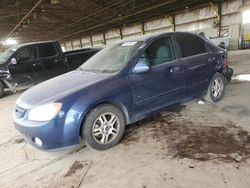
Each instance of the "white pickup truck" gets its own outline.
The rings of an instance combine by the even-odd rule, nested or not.
[[[227,36],[221,36],[223,37],[209,38],[210,41],[214,43],[214,44],[223,48],[228,49],[229,45],[229,37]]]
[[[205,38],[206,38],[212,42],[216,45],[222,48],[227,49],[228,49],[229,45],[229,38],[228,36],[214,37],[207,37],[205,33],[203,32],[199,32],[201,33],[196,33],[199,35]]]

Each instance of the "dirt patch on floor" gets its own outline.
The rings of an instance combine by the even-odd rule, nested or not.
[[[25,140],[22,138],[18,138],[14,140],[14,144],[19,144],[24,142]]]
[[[199,128],[193,127],[191,128],[189,127],[183,139],[180,139],[177,144],[172,145],[171,150],[176,153],[173,156],[183,158],[189,158],[203,161],[207,160],[216,159],[222,160],[226,162],[232,162],[230,161],[240,162],[244,160],[249,157],[250,151],[250,137],[247,132],[239,128],[233,127],[205,127]],[[179,128],[177,131],[182,132]]]
[[[82,144],[80,147],[74,150],[67,155],[72,155],[76,153],[80,152],[85,148],[88,146]]]
[[[207,120],[203,122],[190,119],[181,113],[181,110],[172,111],[151,117],[130,126],[126,130],[125,136],[122,143],[128,145],[137,142],[142,138],[145,143],[149,137],[153,137],[156,142],[160,144],[162,150],[166,151],[163,157],[170,156],[176,158],[188,158],[203,161],[217,159],[226,162],[241,162],[250,157],[250,137],[248,132],[241,128],[234,125],[234,123],[222,120],[219,122]]]
[[[68,171],[65,175],[65,177],[68,177],[73,175],[78,171],[82,169],[85,165],[86,164],[84,164],[79,161],[75,161]]]
[[[126,126],[126,128],[123,139],[122,139],[121,143],[128,146],[137,142],[139,142],[140,138],[143,138],[140,135],[142,131],[146,129],[150,131],[150,128],[155,128],[157,127],[153,124],[159,120],[157,119],[162,117],[160,115],[156,115],[144,119],[136,123],[132,124]]]

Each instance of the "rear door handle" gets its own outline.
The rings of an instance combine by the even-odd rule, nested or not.
[[[209,57],[208,60],[210,62],[214,62],[216,59],[216,57]]]

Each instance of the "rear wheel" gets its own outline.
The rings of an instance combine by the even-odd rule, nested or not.
[[[204,97],[206,101],[212,102],[216,102],[220,101],[224,94],[225,90],[226,83],[225,79],[223,75],[219,73],[216,73],[212,79],[209,85],[207,93],[205,97]]]
[[[0,80],[0,98],[3,97],[4,93],[4,86],[2,82]]]
[[[119,109],[111,105],[105,104],[103,105],[97,106],[97,107],[90,111],[91,112],[87,115],[81,131],[82,131],[82,134],[83,138],[87,145],[94,149],[99,150],[105,150],[110,148],[119,143],[124,133],[125,127],[125,122],[123,114]]]

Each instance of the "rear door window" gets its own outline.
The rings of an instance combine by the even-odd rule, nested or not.
[[[25,46],[27,47],[23,47],[18,50],[15,55],[15,57],[17,61],[18,62],[22,62],[31,61],[35,59],[37,59],[37,52],[35,46]]]
[[[188,57],[200,54],[207,53],[207,50],[205,44],[203,40],[197,36],[190,34],[177,34],[176,37],[179,44],[182,55],[183,58]]]
[[[39,57],[42,58],[56,56],[57,54],[57,52],[53,43],[45,43],[43,44],[39,44],[38,47]]]

